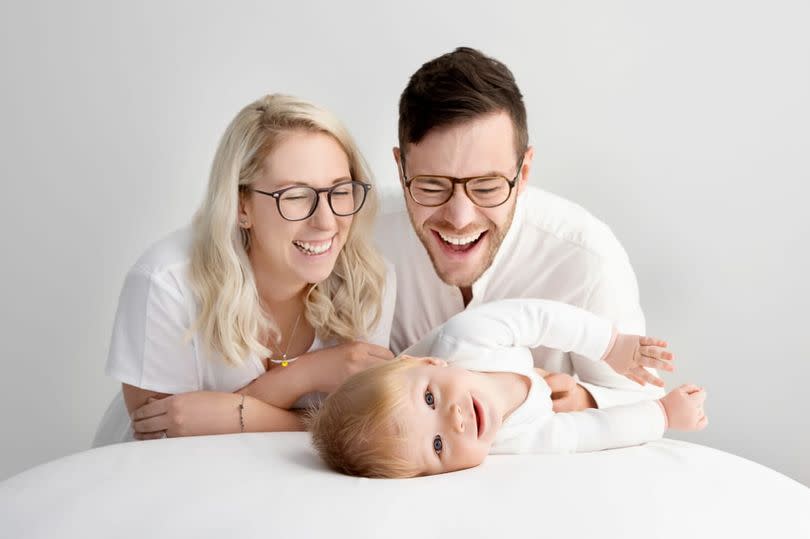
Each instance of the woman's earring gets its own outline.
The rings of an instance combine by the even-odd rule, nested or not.
[[[247,219],[243,218],[240,218],[239,223],[240,226],[244,228],[245,227],[247,227]]]

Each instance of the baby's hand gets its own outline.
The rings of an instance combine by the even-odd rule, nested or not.
[[[666,412],[669,428],[686,431],[696,431],[704,429],[708,423],[703,407],[706,397],[705,390],[695,385],[687,384],[674,389],[660,400]]]
[[[632,335],[618,334],[612,347],[603,360],[614,370],[641,385],[648,383],[661,387],[665,386],[663,380],[647,371],[644,367],[650,367],[672,372],[674,368],[671,363],[674,358],[673,354],[665,349],[668,345],[665,341],[648,337]]]

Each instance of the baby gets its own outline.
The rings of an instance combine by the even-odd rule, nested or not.
[[[617,333],[610,323],[574,306],[543,300],[522,299],[500,301],[467,310],[451,318],[432,337],[429,357],[404,357],[356,374],[339,387],[308,420],[315,448],[330,467],[347,474],[368,477],[413,477],[461,470],[482,464],[487,454],[569,452],[593,451],[635,445],[662,437],[665,429],[702,430],[708,422],[703,410],[705,391],[693,385],[683,385],[661,398],[608,408],[554,414],[549,387],[534,367],[529,347],[546,346],[600,361],[638,383],[664,384],[646,367],[672,371],[672,357],[665,342],[655,339]]]

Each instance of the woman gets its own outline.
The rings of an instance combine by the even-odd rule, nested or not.
[[[370,231],[377,205],[368,170],[349,133],[333,115],[309,103],[287,96],[269,95],[244,108],[228,126],[214,158],[206,199],[188,229],[178,231],[151,247],[129,271],[120,297],[106,371],[122,383],[122,392],[110,406],[96,435],[95,446],[124,440],[251,431],[302,430],[298,414],[289,410],[310,404],[313,394],[330,392],[352,373],[393,357],[387,348],[395,297],[393,269],[370,246]]]

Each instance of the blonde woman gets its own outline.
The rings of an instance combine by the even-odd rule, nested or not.
[[[334,116],[310,103],[289,96],[269,95],[245,107],[229,125],[220,143],[213,162],[207,195],[190,228],[178,231],[149,248],[127,275],[119,303],[105,372],[122,383],[122,392],[112,403],[100,425],[94,445],[137,439],[257,431],[302,430],[303,426],[294,408],[307,407],[316,395],[330,392],[350,375],[392,357],[388,345],[395,295],[393,268],[372,250],[370,231],[377,205],[369,171],[349,133]]]

